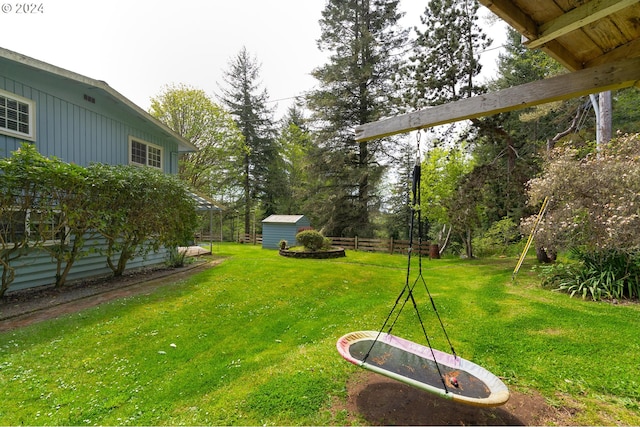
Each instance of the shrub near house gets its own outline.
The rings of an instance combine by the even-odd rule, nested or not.
[[[85,168],[42,156],[32,145],[25,143],[8,158],[0,158],[0,241],[0,263],[2,271],[1,297],[8,290],[16,275],[15,261],[35,251],[46,251],[56,262],[55,276],[50,280],[58,286],[63,285],[75,262],[91,251],[84,245],[88,239],[101,237],[108,243],[101,249],[114,275],[122,274],[128,261],[137,256],[142,256],[163,246],[174,247],[187,241],[192,235],[197,223],[194,202],[184,186],[177,178],[149,168],[133,166],[111,166],[98,164]]]

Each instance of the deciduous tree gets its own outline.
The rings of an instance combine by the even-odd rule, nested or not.
[[[195,190],[205,195],[210,196],[227,193],[229,188],[239,187],[237,170],[241,160],[247,154],[243,137],[230,114],[210,99],[204,91],[184,85],[166,86],[162,92],[151,100],[150,114],[196,146],[199,151],[183,155],[179,161],[179,176]]]

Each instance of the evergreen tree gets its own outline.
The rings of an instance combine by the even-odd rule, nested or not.
[[[481,70],[479,54],[491,44],[491,40],[483,33],[478,23],[478,2],[471,0],[430,0],[421,18],[422,28],[415,28],[417,35],[408,70],[414,82],[413,89],[407,92],[408,101],[416,109],[443,104],[476,95],[486,91],[486,87],[477,81]],[[421,208],[429,219],[444,221],[444,216],[452,228],[464,245],[468,256],[473,257],[471,245],[472,234],[478,222],[478,204],[480,199],[477,192],[480,188],[464,175],[455,174],[450,179],[458,180],[448,183],[448,196],[434,204],[433,208],[423,203]],[[440,168],[457,168],[455,163],[447,164],[448,160],[457,156],[443,157]],[[458,145],[470,137],[464,134],[459,136]],[[425,163],[425,171],[429,170],[430,163]],[[437,214],[440,209],[445,213]]]
[[[558,126],[565,128],[575,114],[576,109],[565,107],[572,102],[550,104],[500,114],[473,121],[475,133],[468,137],[475,144],[474,155],[477,167],[474,171],[475,180],[485,183],[481,188],[482,200],[479,208],[482,220],[481,228],[486,231],[494,223],[506,217],[517,223],[522,216],[528,214],[525,191],[526,182],[539,172],[540,156],[547,141],[558,133]],[[550,77],[562,71],[560,65],[542,51],[529,49],[522,44],[520,34],[509,28],[503,52],[498,58],[498,75],[489,85],[492,91],[503,89]]]
[[[384,217],[384,226],[387,235],[395,239],[409,239],[409,226],[412,214],[412,206],[411,193],[413,169],[416,161],[416,150],[415,143],[409,139],[405,139],[401,144],[399,157],[394,163],[396,166],[389,178],[393,183],[385,204],[388,206],[389,213]]]
[[[383,145],[381,141],[357,143],[354,138],[353,130],[356,126],[377,120],[384,116],[393,114],[398,92],[397,84],[402,61],[398,55],[407,42],[407,31],[399,29],[398,22],[402,15],[398,10],[398,0],[328,0],[320,21],[322,34],[318,42],[319,50],[331,52],[330,62],[314,70],[312,74],[319,82],[319,88],[308,95],[308,104],[316,124],[316,147],[311,154],[316,181],[311,186],[318,209],[313,213],[324,226],[325,233],[337,236],[373,236],[373,226],[369,214],[379,206],[378,188],[383,172]]]
[[[484,119],[485,129],[487,124],[492,123],[494,128],[499,126],[505,129],[512,135],[514,140],[525,141],[529,144],[536,140],[536,150],[541,142],[549,141],[561,130],[567,129],[575,116],[583,111],[586,98],[546,104],[501,114],[492,118]],[[563,72],[562,67],[559,63],[540,50],[531,50],[522,44],[521,35],[513,29],[508,29],[504,52],[499,55],[498,66],[498,75],[490,84],[492,90],[498,90],[548,78]]]
[[[415,83],[414,89],[410,92],[411,104],[416,108],[447,103],[472,96],[485,91],[484,87],[475,81],[481,70],[478,54],[492,43],[482,31],[477,22],[479,4],[474,0],[430,0],[421,19],[423,30],[416,28],[417,36],[409,70],[412,72]]]
[[[228,86],[222,89],[221,100],[228,108],[235,120],[244,138],[247,149],[242,160],[242,168],[240,172],[243,190],[242,201],[244,208],[244,221],[245,233],[250,233],[251,227],[252,211],[258,208],[255,201],[260,201],[266,216],[275,212],[275,204],[279,194],[281,179],[278,175],[280,171],[277,164],[279,150],[277,145],[275,129],[272,117],[274,113],[267,107],[268,93],[266,89],[259,89],[260,66],[255,58],[243,47],[237,55],[230,61],[228,70],[224,72],[224,81]]]
[[[306,198],[306,192],[309,180],[309,159],[308,154],[311,148],[311,135],[299,105],[294,104],[289,109],[284,119],[279,139],[282,150],[281,157],[285,181],[282,188],[282,196],[278,204],[278,212],[284,214],[298,214],[304,211],[304,206]]]

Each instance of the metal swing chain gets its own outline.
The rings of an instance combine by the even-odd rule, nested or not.
[[[382,330],[398,305],[403,295],[407,292],[407,295],[400,306],[392,323],[387,332],[391,334],[393,328],[400,316],[407,302],[411,299],[415,305],[415,301],[413,295],[413,290],[416,286],[417,280],[410,284],[411,266],[411,259],[413,254],[413,250],[416,213],[417,212],[419,217],[420,207],[420,188],[419,184],[421,172],[421,165],[420,140],[421,134],[419,130],[416,136],[416,144],[417,146],[416,159],[412,176],[412,183],[411,216],[409,230],[409,235],[408,254],[405,285],[398,297],[387,319],[383,325]],[[421,227],[419,218],[418,220],[419,234],[421,233]],[[422,323],[418,312],[419,321]],[[420,276],[421,274],[421,263],[420,265]],[[420,247],[419,253],[422,251]]]
[[[420,134],[416,135],[417,145],[417,156],[416,161],[417,175],[417,179],[414,178],[414,186],[418,187],[414,189],[414,196],[415,200],[414,205],[417,205],[418,226],[419,262],[419,272],[413,287],[414,287],[418,280],[421,279],[432,306],[434,312],[440,324],[443,333],[453,355],[456,359],[458,358],[436,306],[434,300],[423,276],[422,265],[422,251],[423,241],[422,239],[424,234],[423,225],[421,214],[422,210],[420,206],[421,202],[420,188],[421,178],[421,169]],[[415,309],[423,329],[425,337],[430,348],[432,348],[427,334],[419,314],[417,306],[415,306]],[[413,288],[409,289],[411,293]],[[415,210],[412,212],[415,214]]]

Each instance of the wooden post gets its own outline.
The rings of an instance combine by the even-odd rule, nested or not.
[[[354,241],[354,248],[357,252],[358,248],[358,237],[356,234]]]
[[[435,244],[430,244],[429,247],[429,255],[430,259],[440,259],[439,246],[437,243]]]
[[[599,93],[599,107],[598,111],[599,115],[597,121],[597,132],[598,136],[597,140],[599,145],[597,149],[601,149],[605,145],[609,143],[612,137],[612,100],[611,91],[608,91]]]

